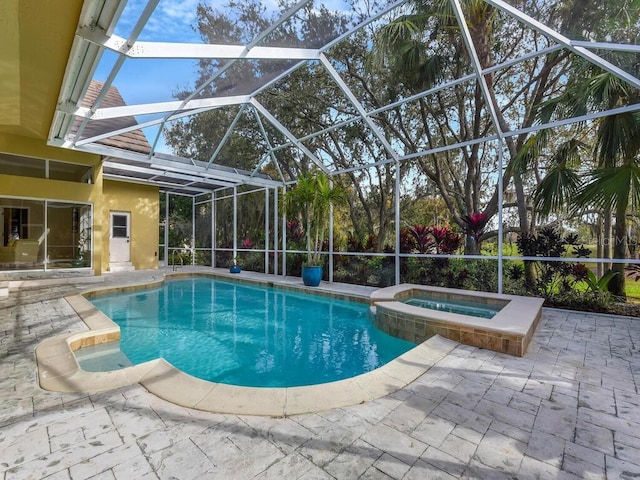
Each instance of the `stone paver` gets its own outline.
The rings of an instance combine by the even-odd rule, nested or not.
[[[192,479],[393,479],[630,479],[640,477],[640,319],[546,309],[526,356],[518,358],[460,345],[406,388],[374,401],[345,408],[283,418],[213,414],[181,407],[157,398],[138,385],[93,395],[50,392],[39,389],[33,350],[44,338],[87,329],[62,297],[94,287],[97,281],[78,278],[51,280],[29,286],[0,299],[0,479]],[[162,270],[104,275],[104,285],[138,283],[162,276]]]

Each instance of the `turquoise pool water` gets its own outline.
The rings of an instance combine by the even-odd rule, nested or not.
[[[77,356],[83,369],[92,371],[109,370],[127,365],[126,358],[135,364],[161,357],[186,373],[205,380],[228,384],[258,387],[281,387],[319,384],[355,376],[382,366],[416,345],[393,337],[375,328],[369,319],[368,305],[273,288],[261,287],[200,277],[167,281],[163,287],[94,297],[89,300],[121,327],[120,350],[80,349]]]
[[[426,296],[417,296],[404,301],[406,304],[425,308],[471,316],[489,319],[493,318],[501,309],[501,307],[484,303],[464,300],[452,300]]]

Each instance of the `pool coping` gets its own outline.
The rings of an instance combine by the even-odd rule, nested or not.
[[[217,273],[191,272],[193,273],[165,274],[161,280],[132,285],[101,288],[64,298],[90,330],[51,337],[41,342],[35,350],[39,384],[45,390],[65,392],[93,393],[112,390],[138,383],[157,396],[175,404],[208,412],[283,417],[350,406],[383,397],[405,387],[427,371],[457,346],[457,343],[438,336],[434,336],[392,361],[374,370],[352,378],[318,385],[281,388],[258,388],[234,386],[205,381],[184,373],[163,359],[157,359],[118,370],[103,372],[88,372],[81,369],[74,353],[78,348],[120,340],[120,329],[112,320],[93,306],[87,298],[93,295],[134,290],[162,285],[168,279],[184,277],[207,276],[275,287],[367,302],[367,298],[334,292],[320,291],[306,287],[248,278],[240,279]]]

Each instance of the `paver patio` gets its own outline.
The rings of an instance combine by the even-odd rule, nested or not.
[[[351,407],[283,418],[211,414],[180,407],[157,398],[137,385],[102,394],[63,394],[39,389],[33,348],[49,336],[87,329],[62,296],[95,287],[81,278],[68,282],[53,280],[14,292],[0,302],[0,479],[208,479],[450,479],[455,478],[640,479],[640,319],[547,309],[525,356],[521,358],[460,345],[411,385],[387,397]],[[163,275],[161,270],[103,276],[106,284],[137,282]]]

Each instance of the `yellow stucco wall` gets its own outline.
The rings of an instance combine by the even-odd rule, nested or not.
[[[78,21],[84,0],[0,0],[0,86],[0,132],[28,136],[35,138],[45,139],[49,130]]]
[[[104,251],[103,260],[103,270],[107,269],[109,261],[109,227],[111,211],[131,213],[131,262],[136,269],[154,269],[158,267],[158,235],[159,213],[159,188],[151,186],[105,180],[103,186],[102,223],[105,227],[102,233],[102,243]]]

